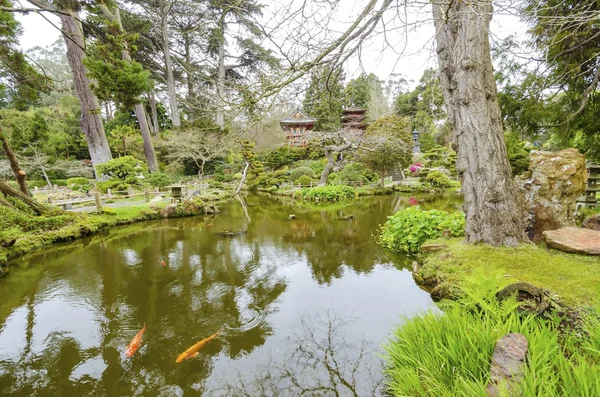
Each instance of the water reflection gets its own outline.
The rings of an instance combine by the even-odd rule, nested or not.
[[[234,380],[238,371],[246,373],[269,361],[270,356],[304,340],[294,322],[299,313],[313,313],[331,308],[340,313],[345,307],[362,319],[353,328],[347,343],[356,344],[364,333],[376,344],[382,340],[401,314],[411,314],[431,305],[430,296],[415,286],[408,271],[402,269],[402,257],[393,264],[372,238],[377,226],[398,208],[408,205],[407,196],[392,196],[362,200],[343,208],[317,210],[300,207],[286,201],[266,201],[256,196],[222,205],[222,213],[210,219],[194,218],[152,222],[120,228],[89,239],[54,247],[17,261],[9,276],[0,282],[0,394],[12,396],[45,395],[172,395],[205,393],[222,387],[221,379]],[[219,337],[207,345],[195,359],[175,364],[177,355],[199,340],[214,333],[223,324],[225,328]],[[147,327],[142,348],[130,359],[125,358],[124,349],[145,321]],[[244,234],[232,237],[216,236],[216,232],[226,229],[248,231]],[[290,213],[297,214],[294,221],[287,220]]]

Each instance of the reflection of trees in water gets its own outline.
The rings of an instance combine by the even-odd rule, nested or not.
[[[85,348],[69,335],[57,335],[43,342],[43,351],[34,357],[26,351],[0,363],[0,395],[34,395],[80,395],[95,390],[111,395],[145,395],[154,393],[170,383],[182,392],[196,394],[202,390],[204,380],[211,374],[214,355],[225,354],[232,358],[249,353],[262,344],[273,331],[267,323],[260,322],[249,330],[242,327],[257,313],[274,312],[273,302],[285,291],[286,281],[276,273],[275,264],[262,260],[262,247],[258,242],[249,246],[235,239],[220,239],[209,230],[203,231],[187,220],[184,227],[155,228],[142,235],[117,239],[108,244],[94,244],[73,256],[65,255],[61,269],[70,264],[92,262],[92,266],[85,266],[87,281],[77,275],[78,271],[65,275],[64,271],[52,272],[52,268],[34,282],[54,283],[67,281],[72,298],[94,301],[96,323],[80,322],[91,334],[98,328],[100,339],[99,346]],[[179,365],[174,363],[175,357],[194,343],[213,333],[223,324],[240,330],[224,332],[204,348],[198,357]],[[35,306],[48,298],[42,294],[35,299],[35,290],[30,299],[25,295],[15,307],[29,304],[30,311],[24,331],[29,342],[35,333],[48,332],[35,325]],[[122,350],[145,321],[147,326],[142,349],[131,359],[125,359]],[[75,367],[94,357],[106,366],[95,376],[69,377]],[[129,258],[138,258],[137,263],[126,263]],[[168,263],[164,268],[160,264],[162,258]],[[36,340],[45,339],[44,335],[37,335]]]
[[[211,395],[238,396],[375,396],[383,395],[382,363],[376,359],[376,346],[362,339],[358,344],[354,339],[350,343],[346,338],[346,334],[356,320],[347,318],[330,310],[326,314],[318,313],[314,316],[302,315],[295,328],[297,330],[286,345],[291,347],[285,353],[274,358],[267,364],[258,366],[252,374],[239,373],[238,382],[224,381],[224,387],[212,391]]]

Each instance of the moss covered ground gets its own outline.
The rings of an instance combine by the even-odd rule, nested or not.
[[[417,282],[429,288],[433,288],[432,294],[441,297],[452,294],[459,290],[467,278],[477,274],[500,274],[507,282],[527,282],[552,293],[555,299],[568,306],[591,306],[600,301],[600,258],[596,257],[562,253],[540,245],[528,244],[514,248],[464,244],[461,238],[435,241],[447,245],[446,250],[420,255],[419,261],[422,266],[414,275]]]
[[[136,222],[155,219],[184,217],[205,214],[206,203],[225,199],[231,196],[223,195],[213,195],[194,200],[189,200],[176,206],[171,206],[166,203],[143,203],[136,205],[114,208],[107,208],[103,211],[89,214],[58,211],[50,213],[44,216],[36,216],[20,211],[9,210],[5,207],[1,207],[3,212],[0,216],[0,265],[4,265],[11,259],[49,245],[60,242],[65,242],[92,235],[113,226],[129,224]]]

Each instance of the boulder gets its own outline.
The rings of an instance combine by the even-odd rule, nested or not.
[[[528,342],[524,335],[517,333],[510,333],[498,340],[492,357],[490,373],[490,381],[487,386],[487,391],[489,396],[497,397],[508,395],[512,396],[519,395],[520,388],[519,383],[523,380],[524,376],[525,363],[528,351]]]
[[[555,230],[547,231],[543,233],[547,246],[559,250],[570,253],[574,253],[590,255],[600,255],[600,231],[582,228],[570,227],[566,227]]]
[[[530,239],[537,242],[542,240],[543,231],[554,230],[562,227],[575,225],[576,200],[584,192],[588,176],[584,156],[575,149],[568,149],[557,152],[535,151],[531,153],[531,160],[528,173],[515,179],[519,188],[524,195],[525,203],[524,207],[528,224],[527,229]]]
[[[587,229],[596,230],[596,231],[600,231],[600,214],[596,214],[588,218],[584,221],[582,226]]]
[[[426,253],[440,251],[445,249],[449,247],[445,244],[433,243],[429,243],[431,244],[423,244],[420,249],[421,254],[422,253]]]
[[[149,201],[152,203],[161,202],[163,199],[163,197],[159,195],[157,196],[156,196],[152,199]]]

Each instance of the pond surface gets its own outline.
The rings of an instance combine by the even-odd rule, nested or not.
[[[380,346],[404,317],[434,307],[428,294],[416,286],[409,271],[410,258],[391,257],[376,245],[373,235],[381,223],[395,211],[420,199],[424,208],[457,209],[457,196],[391,196],[362,199],[347,206],[321,210],[299,206],[290,202],[248,196],[246,209],[236,200],[220,205],[221,213],[216,216],[157,221],[122,227],[84,240],[59,245],[14,261],[9,275],[0,282],[0,394],[4,396],[99,396],[298,395],[304,389],[308,395],[349,395],[380,395],[382,388]],[[197,342],[224,327],[220,335],[205,346],[198,356],[178,364],[175,357]],[[141,348],[130,358],[125,357],[125,348],[145,323],[146,329]],[[243,234],[226,237],[215,234],[224,230],[247,230]],[[296,214],[296,220],[288,220],[288,214]],[[351,220],[339,219],[352,214]]]

